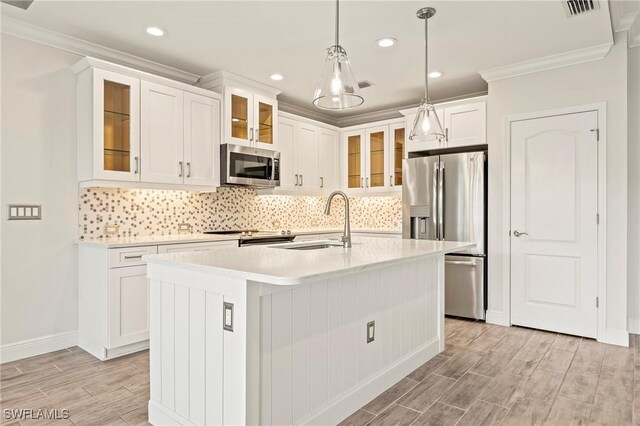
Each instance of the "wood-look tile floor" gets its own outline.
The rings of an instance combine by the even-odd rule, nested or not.
[[[445,351],[420,367],[345,420],[340,425],[544,425],[640,425],[640,336],[632,335],[630,349],[598,343],[594,340],[517,327],[508,328],[459,319],[447,318],[444,324],[447,338]]]
[[[640,425],[640,337],[633,335],[630,349],[601,344],[592,340],[521,328],[508,328],[463,320],[446,318],[446,350],[410,374],[356,412],[341,424],[348,425],[515,425],[544,424],[561,426],[575,424]],[[104,362],[99,361],[79,348],[75,347],[39,356],[0,365],[0,404],[3,411],[0,420],[1,425],[35,424],[100,425],[146,425],[149,394],[149,368],[147,351]],[[69,409],[69,418],[57,421],[33,420],[17,421],[4,417],[6,409]]]

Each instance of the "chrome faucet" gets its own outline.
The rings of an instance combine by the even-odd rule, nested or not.
[[[324,212],[325,216],[330,214],[331,204],[333,199],[336,195],[340,195],[344,199],[345,203],[344,233],[340,240],[343,244],[344,248],[352,248],[351,239],[350,225],[349,210],[349,201],[347,196],[344,192],[340,191],[334,191],[328,198]]]

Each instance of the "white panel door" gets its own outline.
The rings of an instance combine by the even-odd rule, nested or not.
[[[278,145],[281,156],[280,159],[280,190],[297,190],[299,179],[297,175],[296,156],[295,143],[296,145],[296,122],[286,118],[279,119],[279,140]]]
[[[182,91],[142,80],[141,88],[141,181],[146,182],[171,183],[182,184],[185,166],[183,161],[184,123],[183,111],[184,107]]]
[[[339,188],[338,177],[338,161],[339,143],[338,132],[327,129],[319,128],[319,169],[320,189],[324,192],[331,192]]]
[[[253,94],[254,140],[255,146],[262,149],[278,150],[277,141],[278,143],[277,126],[278,122],[277,105],[277,100],[275,99]]]
[[[299,187],[305,191],[317,191],[320,187],[319,179],[318,144],[318,127],[304,123],[298,123],[297,130],[296,152],[297,160],[297,168],[299,176]]]
[[[597,112],[581,113],[521,121],[511,124],[511,311],[513,324],[595,338],[597,330],[597,310],[596,306],[597,286],[597,145],[596,137]]]
[[[445,142],[448,147],[473,145],[486,143],[486,102],[478,102],[459,106],[447,107],[444,111],[444,123],[440,122],[445,126]],[[442,115],[438,115],[441,121],[443,119]]]
[[[365,176],[366,172],[365,151],[365,132],[361,130],[349,132],[342,134],[341,160],[342,180],[342,184],[345,192],[350,195],[365,192]]]
[[[208,186],[219,186],[220,108],[220,102],[216,99],[185,92],[184,97],[184,153],[185,171],[184,182],[188,184]]]
[[[245,90],[230,87],[226,87],[225,92],[224,123],[224,143],[230,143],[247,146],[250,146],[254,143],[253,94]]]
[[[149,339],[149,316],[148,312],[149,286],[146,271],[146,266],[134,266],[132,267],[115,268],[109,270],[109,348],[115,348]]]

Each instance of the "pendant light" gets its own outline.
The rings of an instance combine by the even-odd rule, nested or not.
[[[425,23],[425,96],[418,109],[411,133],[410,132],[409,139],[415,141],[438,141],[444,139],[444,133],[440,122],[438,118],[433,104],[429,102],[428,81],[428,19],[435,15],[436,11],[435,8],[427,7],[418,10],[417,15],[418,19],[424,19]]]
[[[335,44],[327,49],[327,57],[323,66],[321,80],[315,92],[313,102],[318,108],[330,110],[341,110],[356,107],[360,105],[364,102],[364,98],[359,94],[359,87],[353,74],[349,60],[346,52],[339,43],[339,0],[336,0],[336,15]]]

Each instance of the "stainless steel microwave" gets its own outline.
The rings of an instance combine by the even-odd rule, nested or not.
[[[274,151],[232,144],[221,144],[221,183],[224,185],[245,185],[259,187],[276,187],[280,185],[280,153]]]

